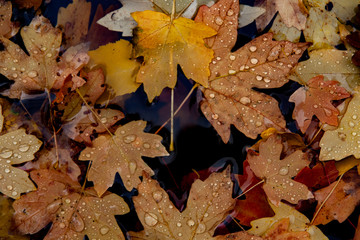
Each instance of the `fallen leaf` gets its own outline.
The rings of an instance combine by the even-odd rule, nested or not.
[[[0,103],[0,131],[1,133],[4,125],[4,118],[2,109],[2,105]]]
[[[71,46],[74,46],[81,43],[85,41],[88,30],[91,8],[91,2],[87,2],[86,0],[72,0],[74,1],[65,7],[60,7],[58,12],[57,19],[57,26],[63,28],[63,44],[66,49]]]
[[[131,93],[135,91],[141,85],[138,83],[136,83],[136,75],[140,68],[140,64],[135,59],[131,59],[133,49],[132,44],[125,40],[119,40],[119,41],[102,46],[95,50],[87,52],[91,59],[90,65],[93,64],[97,64],[101,66],[105,70],[106,76],[106,82],[116,93],[116,95],[123,95],[127,93]]]
[[[336,161],[335,164],[337,171],[338,169],[339,175],[341,175],[345,173],[351,169],[356,166],[358,166],[358,172],[360,173],[359,169],[360,159],[354,158],[356,157],[350,156],[352,157],[348,157],[340,161]]]
[[[271,226],[269,230],[268,229],[264,235],[265,240],[266,239],[280,239],[278,240],[285,239],[292,239],[297,240],[295,239],[302,240],[311,240],[310,235],[310,233],[306,231],[289,231],[290,222],[290,218],[283,218],[278,221]]]
[[[34,159],[34,155],[39,149],[42,144],[43,143],[34,136],[26,134],[25,129],[18,129],[18,130],[10,132],[0,136],[0,143],[1,147],[0,154],[0,168],[2,173],[0,175],[0,191],[4,194],[14,199],[19,198],[21,193],[32,191],[36,189],[34,185],[28,177],[28,173],[18,168],[11,166],[30,161]]]
[[[62,83],[70,73],[75,74],[81,69],[73,69],[74,65],[81,67],[85,64],[87,59],[83,59],[83,53],[78,57],[79,47],[73,47],[70,51],[66,58],[60,61],[59,66],[57,60],[59,52],[59,48],[61,43],[61,32],[58,28],[53,28],[49,20],[41,16],[33,19],[29,26],[21,28],[21,35],[29,55],[28,55],[17,45],[4,37],[0,37],[0,42],[4,48],[0,53],[0,73],[9,79],[15,81],[9,90],[7,90],[2,94],[14,98],[20,98],[21,92],[29,93],[36,91],[41,91],[53,88],[55,84],[59,87],[57,81]],[[73,59],[76,55],[77,59]]]
[[[144,56],[144,61],[137,75],[136,82],[144,84],[144,89],[147,94],[149,102],[159,95],[165,87],[174,88],[177,80],[177,65],[180,65],[186,77],[191,79],[206,87],[208,86],[208,78],[210,74],[209,65],[213,56],[213,50],[209,49],[204,43],[204,39],[215,35],[216,31],[203,23],[197,22],[181,17],[173,19],[169,16],[162,13],[151,11],[145,11],[141,12],[133,12],[132,16],[138,24],[136,34],[133,39],[134,43],[135,57]]]
[[[332,101],[335,100],[339,100],[350,97],[350,94],[345,89],[341,87],[337,81],[324,81],[324,77],[321,75],[319,75],[314,77],[307,82],[306,86],[301,87],[292,94],[289,99],[289,102],[295,102],[295,107],[293,113],[293,119],[295,119],[299,127],[303,133],[306,131],[310,124],[314,115],[319,119],[322,124],[326,123],[333,126],[338,126],[338,120],[339,110],[333,106]]]
[[[101,196],[113,184],[116,172],[119,173],[127,190],[130,191],[140,183],[139,177],[142,176],[142,172],[144,171],[150,175],[154,174],[153,170],[143,161],[142,156],[150,157],[163,156],[169,155],[161,143],[162,137],[158,135],[142,132],[146,125],[146,121],[133,121],[117,129],[113,136],[100,136],[93,141],[92,147],[88,147],[82,151],[79,160],[85,161],[92,160],[92,165],[88,174],[88,180],[94,182],[94,187],[98,195]]]
[[[52,170],[43,169],[31,171],[31,177],[38,186],[38,190],[27,194],[15,201],[13,205],[15,212],[13,217],[15,226],[18,231],[23,234],[32,234],[37,232],[52,222],[51,228],[44,239],[77,239],[82,240],[86,235],[91,239],[125,239],[122,232],[117,223],[114,215],[122,215],[129,212],[129,208],[123,199],[118,195],[111,193],[105,194],[103,198],[95,197],[94,192],[90,189],[86,189],[83,193],[79,183],[70,179],[68,175]]]
[[[356,228],[356,231],[353,239],[356,240],[360,239],[360,216],[359,214],[358,224]]]
[[[356,9],[360,3],[358,0],[331,0],[331,2],[333,5],[332,11],[334,12],[339,20],[344,23],[347,21],[351,20],[356,14]]]
[[[342,118],[337,129],[333,130],[329,130],[325,132],[320,142],[321,149],[319,158],[321,161],[332,160],[340,160],[344,158],[352,155],[356,158],[360,158],[359,145],[360,129],[359,119],[360,121],[359,111],[359,107],[360,95],[356,90],[360,90],[359,88],[356,88],[353,97],[350,102],[345,113]]]
[[[256,20],[256,23],[258,31],[263,31],[273,18],[277,11],[287,27],[295,27],[300,30],[305,29],[306,19],[306,14],[303,13],[302,7],[300,7],[300,1],[296,0],[255,0],[254,6],[259,7],[265,8],[266,12]]]
[[[271,228],[275,224],[282,220],[282,219],[287,218],[290,220],[290,224],[288,228],[289,231],[297,232],[302,231],[309,232],[311,240],[327,240],[328,238],[315,226],[310,224],[310,222],[308,218],[296,210],[292,207],[284,203],[280,203],[278,207],[270,203],[270,205],[275,213],[274,217],[258,219],[251,222],[252,228],[248,230],[249,233],[257,236],[261,236],[265,234],[267,230]]]
[[[286,26],[280,15],[277,15],[274,20],[272,25],[269,31],[270,32],[274,33],[274,39],[278,41],[287,40],[293,42],[299,42],[300,40],[301,35],[302,31],[294,27],[290,27],[290,28]]]
[[[240,28],[246,26],[251,23],[257,18],[264,13],[265,13],[266,10],[264,8],[258,7],[254,7],[246,5],[240,4],[240,11],[239,22],[238,27]]]
[[[274,134],[265,141],[260,143],[259,150],[259,154],[249,149],[247,157],[251,169],[257,177],[264,180],[263,188],[270,201],[277,206],[282,199],[294,204],[297,204],[299,200],[313,198],[312,194],[305,185],[295,181],[292,178],[303,168],[309,164],[305,153],[303,153],[300,149],[287,156],[283,159],[279,159],[283,148],[280,137]]]
[[[295,68],[293,72],[290,76],[290,79],[298,82],[301,84],[308,82],[312,78],[318,75],[323,75],[325,80],[335,80],[341,83],[339,84],[351,93],[354,88],[360,84],[360,69],[353,65],[352,60],[351,62],[352,53],[348,51],[344,51],[332,49],[321,49],[319,50],[314,50],[309,53],[309,59],[305,61],[299,63]]]
[[[228,168],[220,173],[212,173],[205,181],[197,180],[192,185],[189,195],[186,209],[181,212],[176,208],[169,198],[165,190],[161,188],[158,182],[145,174],[141,183],[138,187],[139,195],[133,197],[135,209],[140,220],[144,228],[142,232],[130,232],[131,239],[195,239],[199,240],[214,239],[213,234],[216,227],[224,218],[233,207],[236,201],[232,197],[232,193],[233,185],[230,176],[230,169]]]
[[[200,106],[203,113],[219,134],[226,144],[230,137],[230,126],[233,125],[247,136],[254,139],[263,131],[270,127],[274,127],[279,130],[285,128],[285,121],[281,113],[276,100],[266,94],[253,90],[253,88],[263,89],[280,87],[288,81],[287,74],[296,65],[298,60],[307,47],[308,43],[294,43],[283,41],[272,41],[272,33],[267,33],[253,40],[235,52],[230,52],[236,42],[237,30],[237,19],[239,11],[238,1],[228,0],[221,1],[209,8],[202,5],[195,20],[203,22],[214,28],[219,34],[206,40],[207,44],[214,50],[215,56],[210,66],[211,74],[209,81],[209,87],[203,89],[204,98]]]
[[[3,37],[10,38],[17,34],[19,28],[18,27],[16,24],[11,21],[12,11],[12,3],[9,1],[1,0],[0,3],[0,36],[5,36]]]
[[[356,170],[349,170],[343,177],[338,184],[333,192],[332,190],[337,182],[335,182],[328,186],[319,190],[314,193],[315,197],[318,203],[316,210],[318,210],[319,206],[326,200],[319,213],[313,222],[315,226],[321,224],[325,225],[333,220],[337,220],[339,223],[343,222],[351,215],[355,208],[360,202],[360,192],[359,190],[360,178]],[[327,198],[331,191],[331,197]]]
[[[294,179],[296,181],[306,185],[309,188],[313,190],[314,189],[319,189],[325,187],[329,185],[336,180],[339,175],[339,172],[335,164],[335,161],[327,161],[329,162],[322,163],[318,163],[313,167],[312,168],[306,167],[301,170],[296,176]]]
[[[12,0],[13,3],[17,5],[20,9],[23,8],[34,8],[36,10],[41,6],[42,2],[42,0]]]

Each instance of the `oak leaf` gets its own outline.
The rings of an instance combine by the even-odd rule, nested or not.
[[[162,137],[158,135],[142,132],[146,125],[146,121],[133,121],[122,126],[117,129],[113,136],[100,136],[93,141],[92,147],[88,147],[82,151],[79,160],[85,161],[92,160],[92,165],[88,174],[88,180],[93,181],[94,183],[94,188],[100,197],[113,184],[116,172],[119,173],[127,190],[130,191],[140,183],[139,177],[142,176],[143,171],[147,172],[149,175],[153,175],[154,173],[150,167],[143,161],[142,156],[151,157],[162,156],[166,156],[169,154],[161,143]]]
[[[79,44],[85,41],[88,30],[91,8],[91,2],[87,2],[86,0],[73,0],[73,2],[69,4],[66,8],[63,7],[59,8],[57,19],[57,26],[63,28],[63,39],[64,43],[63,44],[65,48]]]
[[[130,59],[132,54],[133,49],[132,44],[125,40],[119,40],[119,41],[102,46],[95,50],[87,52],[91,59],[90,64],[96,64],[101,66],[105,70],[106,76],[106,83],[114,90],[117,95],[124,95],[124,94],[133,92],[141,85],[138,83],[136,83],[136,75],[140,68],[140,64],[134,59]]]
[[[137,75],[136,82],[144,84],[144,89],[148,96],[150,103],[157,95],[158,97],[165,87],[174,88],[177,80],[177,65],[180,65],[186,77],[195,81],[206,87],[208,86],[208,78],[210,74],[209,65],[213,56],[213,51],[205,45],[204,39],[215,35],[216,31],[203,23],[197,22],[181,17],[173,19],[173,17],[158,12],[150,11],[145,11],[141,12],[133,12],[132,16],[138,24],[135,35],[133,40],[135,45],[135,57],[144,56],[144,61]]]
[[[328,238],[315,226],[310,224],[310,222],[308,218],[296,210],[292,207],[284,203],[280,203],[278,207],[270,203],[270,205],[275,213],[275,216],[267,218],[263,218],[252,221],[251,224],[252,228],[248,230],[249,233],[258,236],[262,236],[275,224],[285,220],[282,219],[290,219],[290,224],[288,227],[288,231],[293,232],[305,232],[309,233],[311,240],[327,240]]]
[[[28,177],[28,173],[18,168],[11,166],[14,165],[19,164],[30,161],[34,159],[34,155],[39,149],[42,144],[42,142],[34,136],[26,134],[25,129],[19,129],[0,136],[0,172],[1,170],[0,179],[0,191],[4,194],[12,198],[19,198],[21,193],[32,191],[36,189],[34,185]]]
[[[29,25],[21,29],[21,35],[29,55],[28,55],[17,45],[4,37],[0,37],[0,42],[4,47],[3,51],[0,51],[0,73],[9,79],[15,81],[11,86],[10,90],[6,90],[3,94],[12,98],[20,98],[21,92],[29,93],[36,91],[41,91],[55,87],[60,88],[66,77],[70,74],[76,75],[82,66],[88,61],[86,53],[83,52],[82,46],[77,46],[70,48],[68,53],[65,52],[59,63],[57,61],[61,39],[61,31],[51,25],[50,21],[42,17],[35,17]]]
[[[52,222],[52,226],[44,239],[75,239],[82,240],[86,235],[91,239],[125,239],[122,232],[117,223],[114,215],[121,215],[129,212],[129,208],[123,199],[117,195],[112,193],[105,194],[103,198],[96,197],[93,190],[87,189],[82,192],[82,188],[78,182],[74,181],[64,174],[53,170],[42,169],[31,172],[31,177],[38,186],[38,190],[27,194],[14,202],[13,205],[15,212],[13,219],[17,231],[24,234],[32,234],[37,232]]]
[[[263,188],[269,199],[273,204],[278,205],[282,199],[294,204],[297,204],[299,200],[313,198],[312,194],[308,189],[306,185],[297,182],[292,179],[300,170],[309,164],[305,153],[303,153],[300,149],[287,156],[283,159],[280,159],[283,147],[280,137],[273,133],[267,140],[260,143],[259,148],[259,154],[249,149],[247,157],[250,167],[256,176],[264,180]]]
[[[276,13],[279,12],[279,14],[283,20],[287,27],[294,27],[302,31],[305,27],[306,21],[306,15],[303,10],[303,7],[301,2],[297,0],[255,0],[254,6],[259,7],[265,8],[266,12],[256,20],[256,24],[259,31],[263,31],[270,22]]]
[[[298,82],[301,84],[308,82],[312,78],[318,75],[323,75],[325,80],[336,80],[340,82],[340,86],[351,92],[356,86],[360,85],[360,69],[354,66],[351,60],[352,54],[350,51],[346,51],[331,49],[322,49],[318,50],[314,50],[309,53],[309,59],[305,61],[299,63],[294,69],[291,75],[290,74],[290,79]]]
[[[195,20],[202,22],[215,29],[219,34],[206,40],[207,44],[214,50],[215,56],[210,66],[211,74],[209,81],[209,88],[203,89],[204,98],[201,104],[201,110],[219,134],[224,142],[228,142],[230,135],[230,125],[234,125],[238,130],[244,133],[247,137],[254,138],[263,131],[270,127],[274,127],[280,130],[285,128],[285,121],[281,113],[276,100],[265,94],[254,90],[253,88],[263,89],[280,87],[288,81],[287,76],[307,47],[308,43],[293,43],[285,41],[272,41],[272,33],[265,34],[253,40],[235,52],[230,51],[236,43],[237,31],[237,19],[239,12],[239,1],[223,0],[209,8],[205,6],[201,7]]]
[[[343,177],[338,184],[335,182],[328,186],[319,190],[314,193],[315,198],[318,202],[316,210],[318,209],[326,199],[326,201],[314,221],[314,225],[322,224],[324,225],[332,221],[332,220],[336,220],[341,223],[345,221],[352,213],[360,202],[360,192],[359,190],[360,178],[356,170],[349,170]],[[335,184],[337,184],[335,190],[333,191]],[[328,197],[331,192],[331,194],[328,199]]]
[[[321,75],[319,75],[314,77],[308,81],[306,86],[302,87],[297,90],[290,96],[289,101],[295,103],[295,107],[293,113],[293,117],[297,122],[298,125],[303,133],[306,131],[310,124],[314,115],[319,119],[321,123],[325,123],[334,126],[338,126],[338,120],[339,110],[333,106],[331,101],[335,100],[339,100],[350,97],[350,94],[345,89],[341,87],[337,81],[324,81],[324,77]]]
[[[17,25],[11,21],[12,11],[12,3],[9,1],[1,0],[0,3],[0,36],[3,36],[7,38],[11,38],[13,36],[17,33],[18,29]]]
[[[229,168],[219,173],[212,173],[205,181],[197,180],[192,185],[189,195],[186,209],[181,212],[176,208],[169,198],[165,190],[161,188],[158,182],[145,174],[141,183],[138,187],[139,195],[133,197],[135,209],[140,220],[144,228],[142,232],[130,232],[131,239],[157,239],[161,240],[190,239],[196,240],[219,239],[228,239],[220,237],[218,238],[213,237],[216,226],[220,223],[233,207],[236,201],[232,197],[233,184],[230,177],[230,169]]]
[[[359,122],[360,118],[359,107],[358,109],[360,98],[359,92],[360,88],[358,86],[355,91],[346,111],[341,120],[337,129],[325,131],[324,135],[320,141],[320,145],[321,149],[319,158],[321,161],[332,160],[340,160],[344,158],[352,155],[356,158],[360,158],[359,144],[360,138],[359,130],[360,126]]]

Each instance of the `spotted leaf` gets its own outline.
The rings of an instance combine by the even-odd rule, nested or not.
[[[79,183],[72,180],[65,174],[52,170],[43,169],[31,171],[31,176],[38,186],[38,190],[27,194],[15,201],[13,205],[15,212],[13,217],[17,231],[26,234],[32,234],[39,231],[50,223],[52,223],[51,227],[44,239],[65,239],[82,240],[86,235],[91,239],[101,239],[108,240],[112,239],[121,240],[125,239],[123,234],[116,221],[114,215],[121,215],[126,214],[129,210],[128,206],[122,198],[115,194],[109,193],[105,194],[103,198],[95,197],[95,192],[91,189],[86,189],[83,193]]]
[[[282,199],[294,204],[297,204],[299,200],[313,198],[312,194],[304,184],[297,182],[292,179],[300,170],[309,164],[305,153],[303,153],[300,149],[287,156],[283,159],[280,159],[283,147],[280,136],[273,134],[267,140],[260,143],[259,148],[259,153],[251,150],[248,151],[247,159],[250,165],[250,167],[256,176],[264,180],[263,188],[269,199],[273,204],[278,205]]]
[[[324,81],[324,77],[320,75],[309,80],[306,86],[300,88],[296,91],[290,96],[289,101],[295,103],[295,108],[293,112],[293,117],[297,122],[298,125],[303,133],[307,130],[312,120],[313,114],[319,119],[321,123],[325,123],[334,126],[338,126],[338,120],[339,110],[333,106],[331,101],[335,100],[339,100],[350,97],[350,94],[345,89],[341,87],[337,81]]]
[[[285,41],[272,41],[272,33],[265,34],[253,40],[235,52],[230,52],[235,44],[237,35],[237,19],[239,12],[239,1],[223,0],[209,8],[205,6],[201,7],[195,20],[203,22],[214,28],[218,33],[215,37],[209,38],[206,42],[214,51],[215,55],[210,67],[211,75],[209,79],[209,88],[203,89],[204,99],[201,103],[201,109],[205,116],[209,120],[224,142],[228,142],[230,135],[230,126],[233,125],[247,136],[251,138],[256,138],[258,134],[270,127],[274,127],[280,130],[285,128],[285,121],[281,113],[276,100],[266,94],[253,90],[253,88],[263,89],[280,87],[288,81],[287,76],[307,47],[308,43],[300,43],[296,44]]]
[[[150,167],[142,160],[142,156],[150,157],[163,156],[167,156],[168,154],[161,142],[162,138],[158,135],[142,132],[146,125],[146,121],[134,121],[118,128],[113,136],[100,136],[93,141],[92,147],[88,147],[82,151],[79,159],[84,161],[91,160],[92,164],[88,174],[88,180],[93,181],[94,183],[94,187],[99,196],[100,196],[113,184],[116,172],[119,173],[125,185],[126,189],[130,191],[140,183],[139,177],[142,176],[143,171],[147,172],[149,175],[153,175],[154,173]]]
[[[142,182],[138,187],[139,195],[133,198],[135,209],[144,228],[142,232],[130,232],[132,239],[156,239],[167,240],[188,239],[196,240],[227,239],[225,238],[213,238],[213,234],[216,227],[233,207],[236,201],[232,197],[232,192],[233,184],[230,177],[230,169],[228,168],[221,173],[212,173],[205,181],[197,180],[193,184],[190,191],[186,209],[181,212],[176,208],[169,198],[165,190],[161,188],[158,182],[145,174]]]

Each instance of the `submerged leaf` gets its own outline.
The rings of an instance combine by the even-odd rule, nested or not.
[[[152,169],[143,161],[142,156],[150,157],[163,156],[169,155],[161,143],[162,137],[157,135],[143,132],[147,122],[141,121],[133,121],[117,129],[113,136],[100,136],[93,141],[92,147],[88,147],[82,151],[79,160],[86,161],[91,160],[92,164],[88,174],[88,180],[93,181],[96,192],[100,197],[113,184],[116,172],[119,173],[127,190],[130,191],[140,183],[139,177],[142,176],[143,171],[150,175],[154,174]]]

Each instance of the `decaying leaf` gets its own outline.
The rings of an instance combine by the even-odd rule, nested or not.
[[[279,130],[285,128],[285,122],[275,99],[267,95],[254,90],[253,88],[263,89],[280,87],[288,81],[287,75],[307,48],[308,43],[299,43],[295,44],[285,41],[272,41],[272,33],[265,34],[253,40],[235,52],[230,52],[236,42],[237,30],[237,19],[239,12],[239,1],[227,0],[221,1],[209,8],[205,6],[201,7],[195,21],[201,21],[219,32],[215,37],[207,39],[207,44],[214,50],[215,56],[210,66],[211,74],[209,81],[209,88],[203,89],[204,98],[201,104],[201,109],[207,119],[214,127],[225,143],[230,139],[230,126],[233,125],[248,137],[255,138],[263,131],[270,127],[274,127]]]
[[[247,157],[250,167],[256,176],[264,180],[263,188],[269,199],[273,204],[278,205],[282,199],[294,204],[297,204],[299,200],[313,198],[312,194],[305,185],[295,181],[292,178],[303,168],[309,164],[305,153],[300,150],[298,150],[282,159],[279,158],[282,152],[283,146],[281,142],[281,138],[275,134],[272,134],[267,140],[260,143],[259,148],[259,154],[249,149]]]
[[[110,43],[104,46],[99,47],[99,48],[88,53],[91,58],[90,64],[97,64],[103,67],[105,71],[106,75],[106,83],[110,85],[117,95],[121,95],[134,92],[140,85],[139,83],[136,83],[136,75],[139,71],[140,65],[135,59],[130,59],[132,54],[133,49],[131,43],[125,40],[121,40],[114,43]]]
[[[279,14],[283,20],[287,27],[294,27],[302,31],[305,27],[306,21],[306,15],[303,11],[300,5],[300,1],[296,0],[255,0],[254,6],[259,7],[265,8],[266,12],[256,20],[256,24],[259,31],[262,31],[270,22],[276,13],[279,12]]]
[[[161,143],[162,137],[154,134],[144,133],[143,130],[146,125],[146,121],[133,121],[117,129],[113,136],[101,136],[95,139],[92,146],[87,148],[81,152],[79,159],[84,161],[91,160],[92,164],[88,174],[88,180],[93,181],[96,192],[100,196],[110,187],[112,186],[116,173],[119,173],[127,190],[130,191],[140,183],[139,177],[142,176],[142,172],[144,171],[150,175],[154,174],[151,168],[142,160],[142,156],[150,157],[163,156],[169,155]]]
[[[340,160],[348,156],[354,155],[356,158],[360,158],[360,150],[359,146],[360,140],[360,126],[359,122],[360,118],[359,111],[359,100],[360,102],[359,88],[356,88],[352,99],[349,104],[345,113],[341,120],[337,129],[333,130],[329,130],[325,132],[320,142],[321,151],[319,157],[321,161],[332,160]]]
[[[297,81],[302,84],[306,83],[312,78],[318,75],[323,75],[325,80],[335,80],[339,82],[342,87],[351,92],[356,86],[360,85],[360,68],[358,68],[351,62],[352,53],[348,51],[344,51],[332,49],[321,49],[309,52],[309,59],[305,61],[299,63],[294,70],[290,77],[291,80]]]
[[[0,3],[0,36],[5,36],[3,37],[9,38],[15,35],[17,32],[19,28],[16,25],[16,24],[11,21],[12,11],[12,3],[9,1],[1,0]]]
[[[184,239],[203,240],[218,239],[212,237],[217,225],[221,222],[233,207],[236,201],[232,197],[232,192],[233,184],[230,177],[230,169],[228,168],[220,173],[212,173],[205,181],[197,180],[193,183],[190,191],[186,209],[181,212],[176,208],[169,198],[165,190],[161,188],[158,182],[146,175],[143,176],[143,181],[138,187],[139,195],[133,198],[135,209],[144,228],[142,232],[130,232],[132,239],[152,239],[167,240]]]
[[[42,144],[43,143],[34,136],[26,134],[25,129],[18,129],[18,130],[10,132],[0,136],[0,182],[0,191],[4,194],[14,199],[19,198],[21,193],[28,192],[36,189],[34,185],[28,177],[28,173],[18,168],[12,166],[12,165],[19,164],[30,161],[34,159],[34,155],[39,149]]]
[[[290,220],[290,224],[288,228],[289,231],[300,232],[304,231],[310,234],[310,240],[325,240],[329,239],[315,226],[309,224],[310,222],[308,218],[296,210],[292,207],[284,203],[280,203],[278,207],[270,203],[272,208],[275,213],[274,217],[258,219],[251,222],[252,228],[248,232],[255,235],[259,236],[263,236],[274,224],[279,222],[286,218]]]
[[[58,28],[53,28],[49,20],[41,16],[33,19],[29,26],[22,28],[21,35],[29,55],[26,54],[20,47],[4,37],[0,37],[0,41],[4,47],[3,51],[0,51],[0,73],[9,79],[15,81],[11,86],[10,90],[5,91],[3,94],[13,98],[19,98],[22,92],[29,93],[33,91],[43,91],[45,88],[50,89],[56,84],[59,89],[62,83],[69,74],[76,74],[83,65],[87,63],[88,59],[83,57],[83,54],[77,52],[82,50],[75,46],[70,50],[68,54],[64,54],[62,60],[58,63],[57,61],[61,39],[61,32]],[[76,65],[78,68],[74,68]]]
[[[302,87],[297,90],[290,96],[289,101],[295,103],[295,107],[293,113],[293,117],[297,122],[298,125],[303,133],[306,131],[310,124],[314,115],[319,119],[321,123],[325,123],[334,126],[338,126],[338,120],[339,110],[333,106],[331,101],[335,100],[339,100],[350,97],[350,94],[345,89],[341,87],[337,81],[324,81],[324,77],[321,75],[319,75],[314,77],[308,81],[306,86]]]
[[[123,199],[118,195],[111,193],[105,194],[103,198],[97,197],[93,190],[88,189],[81,193],[81,187],[79,183],[70,179],[69,176],[53,170],[42,169],[31,172],[31,177],[38,186],[38,190],[27,194],[14,202],[13,206],[15,210],[14,219],[14,223],[18,232],[25,234],[32,234],[37,232],[52,222],[52,226],[44,239],[67,239],[82,240],[86,235],[91,239],[101,239],[108,240],[112,239],[121,240],[125,239],[121,230],[117,224],[114,215],[121,215],[129,212],[129,208]]]
[[[339,223],[343,222],[351,215],[355,208],[360,202],[360,191],[359,186],[360,182],[360,178],[356,170],[350,170],[345,174],[336,187],[328,199],[327,198],[329,194],[333,189],[336,182],[333,183],[327,187],[319,190],[314,193],[316,201],[318,201],[317,210],[326,198],[327,199],[314,221],[314,225],[323,224],[325,225],[333,220],[337,220]]]
[[[73,2],[69,4],[66,8],[61,7],[58,12],[57,23],[58,28],[60,25],[63,29],[63,39],[65,48],[79,44],[85,41],[88,32],[88,28],[90,16],[91,6],[91,2],[87,2],[86,0],[73,0]]]
[[[170,16],[158,12],[150,11],[145,11],[141,12],[133,12],[132,16],[138,24],[136,34],[133,39],[135,46],[134,48],[136,57],[144,56],[144,61],[137,75],[136,82],[144,84],[144,89],[148,96],[150,103],[157,95],[158,97],[165,87],[174,88],[177,80],[177,66],[180,65],[186,77],[191,79],[206,87],[208,86],[208,78],[210,74],[209,65],[213,56],[213,51],[205,45],[204,39],[215,35],[216,31],[203,23],[194,21],[181,17],[174,19]]]

